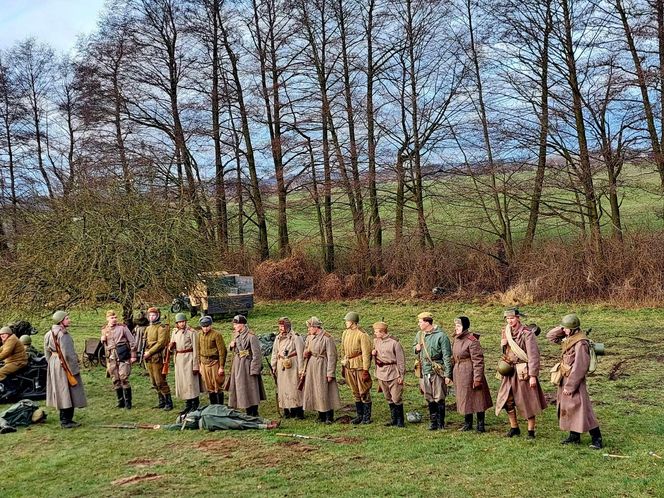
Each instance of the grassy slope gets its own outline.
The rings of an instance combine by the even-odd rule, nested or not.
[[[13,470],[1,483],[2,496],[212,496],[222,494],[284,496],[324,495],[339,496],[433,495],[464,496],[660,496],[664,487],[663,461],[648,455],[649,450],[664,456],[664,421],[662,415],[664,374],[664,311],[655,309],[625,310],[599,306],[578,306],[584,326],[592,326],[595,340],[606,343],[607,353],[588,385],[607,445],[605,452],[630,456],[624,459],[611,459],[587,448],[588,434],[584,435],[582,447],[569,448],[558,445],[563,434],[558,430],[554,407],[549,407],[538,421],[538,439],[530,442],[523,438],[505,439],[506,417],[487,412],[487,434],[458,433],[462,417],[455,412],[448,414],[449,430],[430,434],[426,424],[410,425],[402,430],[382,427],[389,413],[381,395],[374,395],[374,425],[358,427],[340,424],[317,426],[311,413],[305,422],[284,420],[279,430],[217,433],[101,429],[101,424],[133,422],[170,423],[176,414],[150,410],[156,399],[142,370],[133,376],[135,409],[130,412],[114,409],[114,393],[101,367],[83,372],[90,407],[76,412],[84,427],[73,431],[59,430],[56,411],[49,409],[49,423],[2,436],[5,461]],[[449,333],[454,315],[467,313],[475,330],[484,333],[482,341],[487,357],[487,374],[495,400],[498,383],[492,373],[498,357],[501,310],[500,306],[437,302],[421,304],[364,300],[346,303],[260,303],[250,318],[251,328],[260,333],[274,330],[277,316],[288,315],[294,320],[296,331],[304,331],[303,320],[315,313],[338,340],[342,327],[341,317],[350,308],[359,311],[364,326],[384,317],[406,348],[408,366],[412,366],[411,344],[416,313],[426,308],[434,313]],[[74,333],[79,353],[85,337],[95,337],[103,315],[101,311],[74,314]],[[569,310],[558,305],[543,305],[525,310],[546,330]],[[427,411],[411,371],[407,374],[406,410]],[[544,356],[542,380],[546,393],[554,392],[547,380],[549,367],[556,361],[557,349],[540,338],[539,342]],[[347,444],[277,437],[275,432],[347,437]],[[261,415],[276,417],[272,380],[264,377],[269,400],[261,405]],[[134,475],[144,476],[154,474],[158,479],[111,486],[112,481]],[[616,381],[608,380],[608,372],[621,361],[620,374]],[[349,404],[352,400],[348,388],[341,386],[342,401]],[[215,325],[228,337],[231,328],[227,323]]]

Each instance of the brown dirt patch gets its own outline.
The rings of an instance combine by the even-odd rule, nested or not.
[[[363,439],[359,437],[355,437],[340,436],[338,437],[332,438],[334,442],[342,444],[355,444],[360,443],[364,440]]]
[[[157,480],[162,478],[162,476],[157,474],[151,473],[141,475],[133,475],[128,477],[115,480],[111,482],[111,485],[118,485],[123,486],[143,482]]]
[[[287,449],[296,453],[306,453],[318,450],[320,448],[308,444],[297,441],[288,441],[284,442],[277,443],[281,446],[287,448]]]
[[[148,467],[165,463],[163,459],[134,458],[126,463],[139,468]]]

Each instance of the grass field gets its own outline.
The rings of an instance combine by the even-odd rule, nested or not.
[[[589,436],[585,433],[581,447],[561,447],[554,406],[550,406],[538,420],[537,440],[502,437],[508,426],[505,414],[496,418],[492,409],[487,412],[487,434],[457,432],[463,417],[448,409],[448,430],[430,433],[426,424],[409,424],[404,430],[382,426],[389,416],[386,403],[374,392],[374,423],[368,426],[318,425],[310,412],[305,421],[284,420],[278,431],[217,432],[189,431],[180,432],[103,429],[101,425],[119,423],[171,423],[183,403],[177,399],[176,411],[168,413],[150,409],[156,398],[142,369],[133,370],[134,410],[116,410],[113,390],[101,367],[82,372],[90,406],[75,413],[83,427],[65,432],[59,428],[57,411],[48,408],[48,423],[1,436],[5,472],[0,484],[1,497],[30,496],[312,496],[664,496],[664,462],[648,452],[664,457],[664,309],[626,310],[613,307],[576,305],[574,309],[597,342],[605,342],[607,352],[588,384],[607,447],[602,451],[588,450]],[[454,316],[463,313],[470,317],[473,330],[482,333],[489,381],[494,399],[499,385],[493,374],[498,357],[502,308],[498,305],[442,302],[422,303],[361,300],[352,302],[310,303],[259,303],[250,317],[250,325],[258,334],[276,330],[276,317],[290,315],[296,331],[305,333],[304,320],[313,314],[320,317],[337,340],[341,337],[343,314],[350,309],[358,311],[367,330],[372,322],[384,318],[407,350],[406,409],[427,412],[412,372],[413,354],[410,348],[416,328],[416,313],[431,310],[449,334]],[[104,310],[73,313],[73,334],[80,354],[86,337],[97,337]],[[523,310],[547,332],[570,309],[559,305],[541,305]],[[548,368],[556,362],[558,349],[539,337],[543,358],[542,384],[548,396],[554,392],[548,381]],[[259,407],[262,417],[277,418],[272,379],[265,373],[268,400]],[[277,432],[336,438],[336,442],[278,437]],[[353,400],[347,387],[341,386],[342,401],[350,407]],[[215,324],[229,338],[231,327],[227,321]],[[35,339],[40,343],[47,323],[43,322]],[[604,457],[604,452],[629,458]]]

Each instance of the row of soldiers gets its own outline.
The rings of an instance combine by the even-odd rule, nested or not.
[[[212,319],[206,315],[199,320],[200,332],[190,327],[184,314],[180,313],[175,316],[176,327],[172,332],[162,323],[159,309],[148,308],[149,325],[145,328],[146,348],[143,356],[153,387],[158,393],[157,409],[172,410],[173,403],[167,377],[170,356],[175,355],[175,395],[186,402],[182,415],[199,407],[199,395],[208,392],[210,404],[224,404],[224,390],[229,392],[228,407],[246,410],[247,415],[258,416],[259,403],[266,398],[262,378],[262,355],[259,338],[248,328],[246,316],[233,317],[233,335],[229,347],[232,358],[228,377],[225,371],[227,350],[222,335],[212,328]],[[455,385],[457,410],[465,417],[461,431],[472,431],[475,416],[477,432],[485,432],[485,411],[493,405],[485,373],[484,357],[479,334],[471,332],[469,317],[461,316],[455,319],[454,345],[429,311],[418,314],[418,329],[412,349],[417,357],[415,369],[420,389],[429,407],[430,430],[445,429],[445,399],[451,384]],[[335,341],[315,315],[306,321],[307,335],[305,340],[293,331],[291,321],[285,316],[278,320],[279,332],[274,341],[270,365],[276,382],[278,403],[286,418],[304,418],[304,411],[316,411],[320,422],[334,423],[334,411],[342,407],[336,377],[338,357]],[[371,364],[376,363],[375,375],[392,416],[386,425],[404,427],[403,387],[406,370],[404,349],[384,322],[373,323],[374,340],[359,326],[360,316],[352,311],[344,316],[345,328],[341,338],[341,372],[354,397],[356,412],[353,424],[372,423]],[[547,405],[539,380],[540,354],[534,329],[521,323],[522,314],[517,308],[504,311],[505,324],[501,339],[502,357],[499,369],[501,382],[496,401],[496,415],[505,409],[510,423],[508,438],[521,435],[516,412],[527,420],[528,438],[535,438],[536,417]],[[566,315],[560,325],[546,334],[549,340],[562,346],[561,364],[566,366],[557,389],[558,415],[561,429],[571,431],[564,444],[579,444],[581,432],[591,432],[592,448],[602,448],[601,432],[588,395],[585,378],[589,362],[589,342],[576,315]],[[117,393],[119,408],[132,408],[132,398],[129,377],[132,363],[137,361],[136,340],[126,326],[119,323],[115,311],[108,311],[101,336],[107,352],[107,367]],[[58,346],[56,338],[65,336],[69,318],[64,312],[55,312],[53,329],[45,337],[46,356],[68,348],[68,343]],[[79,385],[78,365],[72,369],[71,359],[67,368]],[[70,414],[65,412],[63,427],[72,423]],[[72,394],[70,406],[85,406],[74,403]]]

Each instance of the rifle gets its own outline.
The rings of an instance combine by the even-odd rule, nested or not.
[[[166,352],[165,357],[163,363],[162,371],[162,375],[168,375],[170,366],[171,346],[170,342],[167,348],[166,347]]]
[[[134,423],[132,424],[109,424],[100,426],[101,428],[124,429],[141,429],[156,430],[161,428],[161,425],[157,424]]]
[[[311,357],[307,357],[304,359],[303,366],[303,371],[298,383],[297,388],[298,391],[302,391],[304,387],[306,378],[306,373],[308,365],[309,359]]]
[[[61,365],[65,372],[67,378],[68,384],[72,387],[77,386],[78,382],[67,363],[63,353],[60,346],[58,338],[54,334],[53,336],[54,342],[57,354],[59,358]]]

